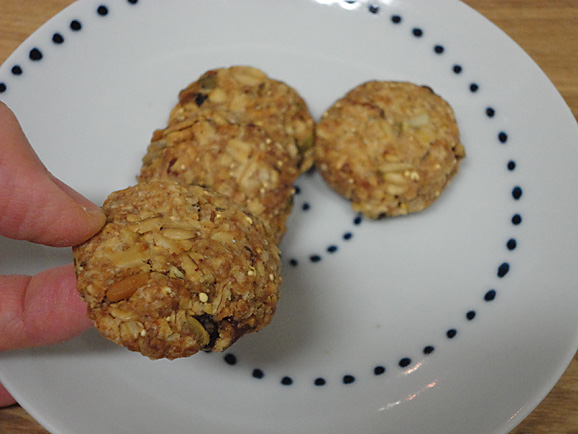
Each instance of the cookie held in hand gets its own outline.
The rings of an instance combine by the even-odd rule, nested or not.
[[[99,331],[111,340],[152,359],[186,357],[201,351],[223,351],[244,334],[257,331],[269,324],[275,311],[281,283],[279,249],[265,235],[265,229],[260,220],[243,209],[226,196],[203,188],[165,180],[153,180],[110,194],[103,206],[108,222],[97,235],[73,249],[79,292],[88,305],[88,313]]]

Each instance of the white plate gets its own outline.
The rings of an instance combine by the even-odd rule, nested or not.
[[[54,434],[179,432],[260,433],[503,433],[512,429],[540,402],[562,373],[578,347],[577,235],[578,133],[575,120],[554,87],[534,63],[498,29],[463,4],[453,0],[361,1],[174,0],[170,2],[111,0],[82,0],[62,12],[29,38],[0,69],[0,97],[14,109],[36,149],[53,173],[100,204],[111,191],[133,184],[153,129],[163,126],[179,90],[207,69],[236,64],[254,65],[298,88],[316,117],[347,90],[368,79],[406,80],[429,85],[454,106],[468,155],[453,183],[429,210],[415,215],[376,222],[361,220],[313,174],[302,177],[283,251],[285,285],[277,316],[270,327],[235,344],[226,354],[200,354],[185,360],[155,362],[111,344],[93,330],[72,341],[47,348],[5,353],[0,356],[0,378],[24,407]],[[0,273],[33,272],[71,259],[68,249],[60,251],[0,240]]]

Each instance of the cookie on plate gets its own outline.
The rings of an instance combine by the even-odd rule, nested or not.
[[[231,123],[254,124],[264,129],[272,140],[280,143],[285,146],[302,172],[307,170],[313,165],[313,148],[315,123],[309,111],[306,103],[296,90],[283,82],[270,78],[261,70],[247,66],[233,66],[228,68],[219,68],[208,71],[180,92],[179,101],[171,112],[169,124],[182,121],[202,111],[204,117],[225,115]]]
[[[353,89],[326,111],[317,125],[315,153],[315,164],[327,183],[340,194],[351,201],[353,209],[370,218],[402,215],[423,210],[435,201],[458,171],[460,162],[465,155],[454,113],[450,105],[430,88],[406,82],[369,81]]]
[[[226,195],[258,217],[267,225],[269,234],[275,243],[279,244],[286,229],[286,223],[292,208],[293,185],[300,173],[287,149],[278,142],[271,140],[264,129],[254,124],[235,124],[218,117],[207,118],[196,116],[174,124],[163,130],[156,131],[143,161],[139,181],[143,182],[153,179],[174,179],[190,185],[199,185]]]
[[[259,219],[244,211],[228,197],[202,188],[164,180],[153,180],[111,194],[103,205],[108,222],[97,235],[73,249],[79,292],[88,305],[88,313],[99,331],[112,341],[154,359],[163,358],[173,359],[192,355],[200,351],[223,351],[244,334],[257,331],[269,324],[275,311],[281,284],[279,250],[264,234],[264,228]]]

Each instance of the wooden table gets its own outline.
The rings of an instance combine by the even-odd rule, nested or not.
[[[540,66],[558,89],[578,119],[578,0],[465,0],[465,2],[494,22],[516,41]],[[516,434],[551,433],[578,433],[578,353],[560,381],[535,411],[512,432]],[[0,64],[4,61],[29,35],[48,19],[73,2],[69,0],[0,0]],[[38,434],[47,432],[19,406],[0,409],[0,433],[8,434],[19,433]]]

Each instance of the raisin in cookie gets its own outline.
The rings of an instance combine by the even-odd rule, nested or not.
[[[73,249],[79,292],[88,305],[88,314],[102,334],[113,341],[154,359],[187,357],[200,351],[223,351],[244,334],[260,330],[270,322],[275,311],[281,284],[279,250],[264,234],[264,228],[259,219],[244,211],[226,196],[202,188],[164,180],[153,180],[111,194],[103,205],[108,222],[97,235]]]
[[[317,139],[315,149],[315,164],[327,183],[340,194],[351,201],[353,209],[371,218],[401,215],[423,210],[434,202],[458,171],[460,161],[465,155],[453,111],[449,104],[428,87],[405,82],[371,81],[356,87],[326,111],[317,125]]]

